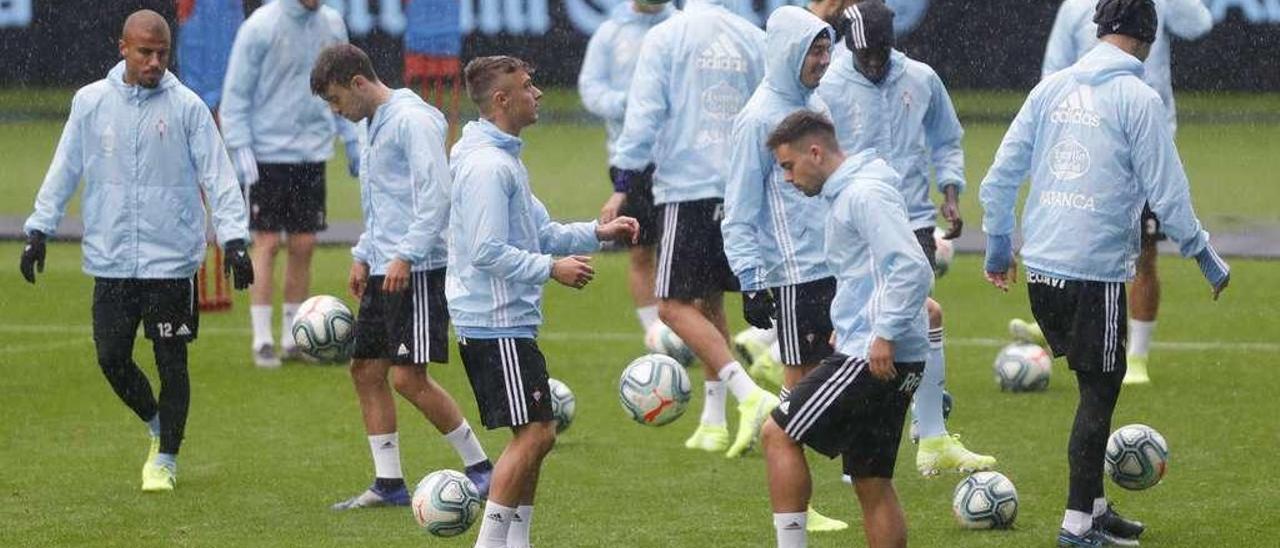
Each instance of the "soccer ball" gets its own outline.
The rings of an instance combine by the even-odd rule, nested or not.
[[[1023,343],[1013,343],[1004,347],[997,356],[993,364],[996,380],[1002,391],[1020,392],[1043,391],[1048,387],[1051,374],[1052,359],[1048,352],[1038,345]]]
[[[575,396],[566,384],[554,378],[548,378],[550,392],[552,412],[556,422],[556,429],[557,433],[567,430],[574,419],[576,404]]]
[[[971,529],[1004,529],[1012,526],[1017,516],[1018,508],[1018,497],[1015,486],[1008,478],[999,472],[989,471],[980,471],[969,475],[958,484],[953,494],[953,512],[960,526]]]
[[[942,239],[946,232],[939,228],[935,228],[934,235],[936,249],[935,254],[935,277],[942,277],[947,273],[954,258],[954,248],[952,240]]]
[[[669,356],[658,354],[650,354],[636,359],[629,364],[621,375],[619,393],[622,406],[635,421],[645,425],[660,426],[672,422],[682,414],[691,397],[690,380],[682,366]]]
[[[914,445],[919,442],[918,424],[916,398],[913,397],[911,405],[911,420],[909,432],[911,441]],[[944,390],[942,394],[943,398],[942,406],[942,410],[944,422],[948,419],[953,407],[953,398],[949,391]]]
[[[653,326],[646,332],[645,345],[651,353],[669,356],[683,366],[690,366],[696,358],[693,352],[681,339],[678,335],[662,322],[655,322]]]
[[[355,319],[349,308],[338,298],[327,295],[318,295],[307,299],[300,306],[291,327],[292,336],[299,349],[308,355],[321,361],[338,362],[349,359],[354,342],[354,329]]]
[[[1131,490],[1143,490],[1160,482],[1166,472],[1169,449],[1164,437],[1155,430],[1143,424],[1132,424],[1121,427],[1111,434],[1108,440],[1104,460],[1104,469],[1118,486]]]
[[[413,515],[419,526],[434,536],[449,537],[465,533],[482,511],[482,500],[474,484],[462,473],[448,469],[432,472],[422,479],[415,488],[412,500]]]

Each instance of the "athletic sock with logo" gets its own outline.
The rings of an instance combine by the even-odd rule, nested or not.
[[[943,391],[945,384],[945,360],[942,328],[929,329],[929,349],[922,381],[915,394],[914,412],[918,423],[918,433],[921,440],[941,436],[947,433],[943,416]]]
[[[520,505],[512,516],[506,539],[506,544],[507,548],[530,548],[530,533],[533,510],[533,505]]]
[[[464,466],[468,467],[489,460],[468,422],[464,419],[460,425],[452,431],[444,435],[463,461]]]
[[[398,431],[393,433],[369,435],[368,440],[370,446],[375,468],[375,477],[379,479],[393,480],[400,479],[403,483],[403,475],[400,457],[398,437]]]
[[[716,381],[704,381],[705,401],[700,421],[702,424],[712,426],[726,426],[726,395],[725,388],[722,382]]]
[[[793,512],[791,513],[774,513],[773,518],[776,534],[777,548],[805,548],[807,544],[806,528],[807,524],[807,512]]]
[[[489,499],[486,503],[478,536],[476,541],[475,548],[506,548],[508,536],[512,519],[517,509],[504,506]]]
[[[273,307],[270,305],[250,305],[251,322],[253,330],[253,334],[252,343],[255,350],[261,346],[274,344],[274,340],[271,329]]]
[[[295,318],[300,307],[300,303],[282,303],[282,310],[281,339],[281,348],[287,352],[296,347],[292,334],[292,325]]]
[[[740,364],[736,361],[732,361],[722,367],[718,372],[718,376],[721,382],[727,386],[729,391],[738,401],[742,401],[759,389]]]

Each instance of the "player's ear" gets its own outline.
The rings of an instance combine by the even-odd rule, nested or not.
[[[118,40],[118,45],[119,51],[121,58],[125,58],[127,55],[127,45],[126,41],[123,37]]]

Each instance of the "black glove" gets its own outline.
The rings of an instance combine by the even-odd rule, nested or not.
[[[773,327],[772,315],[775,309],[775,304],[771,293],[767,290],[743,292],[743,304],[744,318],[750,325],[762,329],[768,329]]]
[[[28,236],[21,256],[20,265],[20,270],[24,278],[31,284],[35,284],[35,272],[43,273],[46,254],[46,238],[45,234],[37,230],[33,230]]]
[[[238,290],[247,289],[254,281],[254,275],[253,266],[247,251],[245,241],[241,239],[237,239],[227,242],[224,246],[224,273],[230,278],[234,273],[234,287]]]

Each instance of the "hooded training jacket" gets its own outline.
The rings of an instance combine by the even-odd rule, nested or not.
[[[504,132],[485,119],[467,123],[451,152],[451,168],[453,176],[446,293],[451,318],[460,336],[481,339],[506,338],[535,338],[542,321],[541,302],[543,286],[550,278],[553,256],[592,252],[599,248],[595,222],[561,224],[552,221],[544,205],[532,194],[527,171],[520,158],[522,139]]]
[[[937,73],[928,65],[912,59],[895,49],[891,50],[889,72],[879,84],[873,83],[855,68],[853,54],[845,47],[837,47],[831,65],[817,91],[830,109],[841,148],[850,155],[872,147],[901,177],[898,187],[907,205],[912,229],[931,228],[936,225],[936,209],[930,195],[930,168],[935,172],[936,188],[941,193],[946,186],[953,185],[961,192],[965,189],[963,131],[948,93]]]
[[[1135,57],[1103,41],[1076,64],[1045,79],[1033,89],[1008,130],[981,185],[980,198],[984,208],[983,229],[988,235],[1010,236],[1015,227],[1014,211],[1021,183],[1030,174],[1031,185],[1023,210],[1023,262],[1029,270],[1063,279],[1125,283],[1134,277],[1139,244],[1139,219],[1145,201],[1160,219],[1162,231],[1179,246],[1182,256],[1194,256],[1208,245],[1209,237],[1193,211],[1187,179],[1165,118],[1165,108],[1157,93],[1142,81],[1143,64]]]
[[[256,160],[262,163],[290,163],[323,162],[332,157],[335,125],[344,142],[354,142],[357,138],[355,125],[334,116],[323,99],[312,94],[310,87],[310,73],[319,54],[326,46],[348,42],[346,27],[337,11],[323,4],[315,11],[303,7],[298,0],[275,0],[255,10],[240,27],[232,47],[219,112],[227,149],[234,150],[250,147]]]
[[[444,142],[447,125],[443,114],[409,89],[393,90],[388,102],[378,107],[369,121],[367,142],[361,161],[360,183],[364,230],[352,252],[354,258],[369,265],[371,275],[384,275],[391,260],[399,258],[411,263],[413,271],[436,270],[447,266],[447,238],[451,176],[446,159]]]
[[[851,356],[867,358],[871,342],[877,337],[894,342],[894,362],[924,362],[929,352],[927,336],[928,324],[925,302],[932,288],[933,273],[908,223],[905,204],[895,184],[899,175],[872,151],[868,150],[848,157],[827,180],[820,195],[830,204],[830,216],[826,226],[826,257],[838,284],[830,312],[836,339],[836,351]]]
[[[666,20],[677,11],[671,3],[665,4],[659,12],[652,14],[638,12],[633,7],[633,2],[627,1],[614,6],[608,19],[598,27],[588,43],[578,80],[578,90],[585,108],[591,113],[604,119],[606,124],[606,150],[612,155],[624,122],[627,97],[645,34],[654,26]]]
[[[1157,32],[1145,65],[1143,80],[1158,92],[1167,110],[1166,116],[1172,132],[1176,132],[1176,113],[1171,78],[1170,34],[1186,40],[1198,39],[1213,28],[1212,14],[1201,0],[1154,0],[1157,16]],[[1098,43],[1097,26],[1093,21],[1097,0],[1065,0],[1059,7],[1046,47],[1042,68],[1042,78],[1071,66]]]
[[[724,206],[725,216],[721,226],[726,257],[743,290],[748,291],[801,284],[830,276],[823,251],[823,229],[827,215],[825,201],[806,197],[785,179],[784,173],[767,144],[768,136],[786,116],[800,110],[827,111],[820,98],[802,83],[800,77],[807,52],[816,38],[833,34],[828,24],[803,8],[784,6],[774,11],[767,21],[766,76],[735,120]]]
[[[653,192],[656,205],[723,198],[731,148],[730,137],[733,120],[764,76],[764,32],[723,6],[724,0],[688,0],[683,10],[650,30],[645,36],[628,96],[623,131],[615,145],[610,166],[639,172],[652,163],[657,165],[653,178]]]
[[[88,276],[108,278],[169,279],[191,278],[203,262],[206,246],[206,213],[201,194],[202,190],[212,206],[212,220],[220,245],[237,238],[249,242],[246,208],[231,163],[208,108],[196,94],[187,88],[170,72],[166,72],[156,88],[129,85],[124,82],[125,64],[122,60],[102,79],[79,89],[72,100],[71,112],[36,200],[34,213],[24,223],[25,234],[37,230],[52,236],[81,180],[85,183],[80,208],[84,226],[82,269]]]

